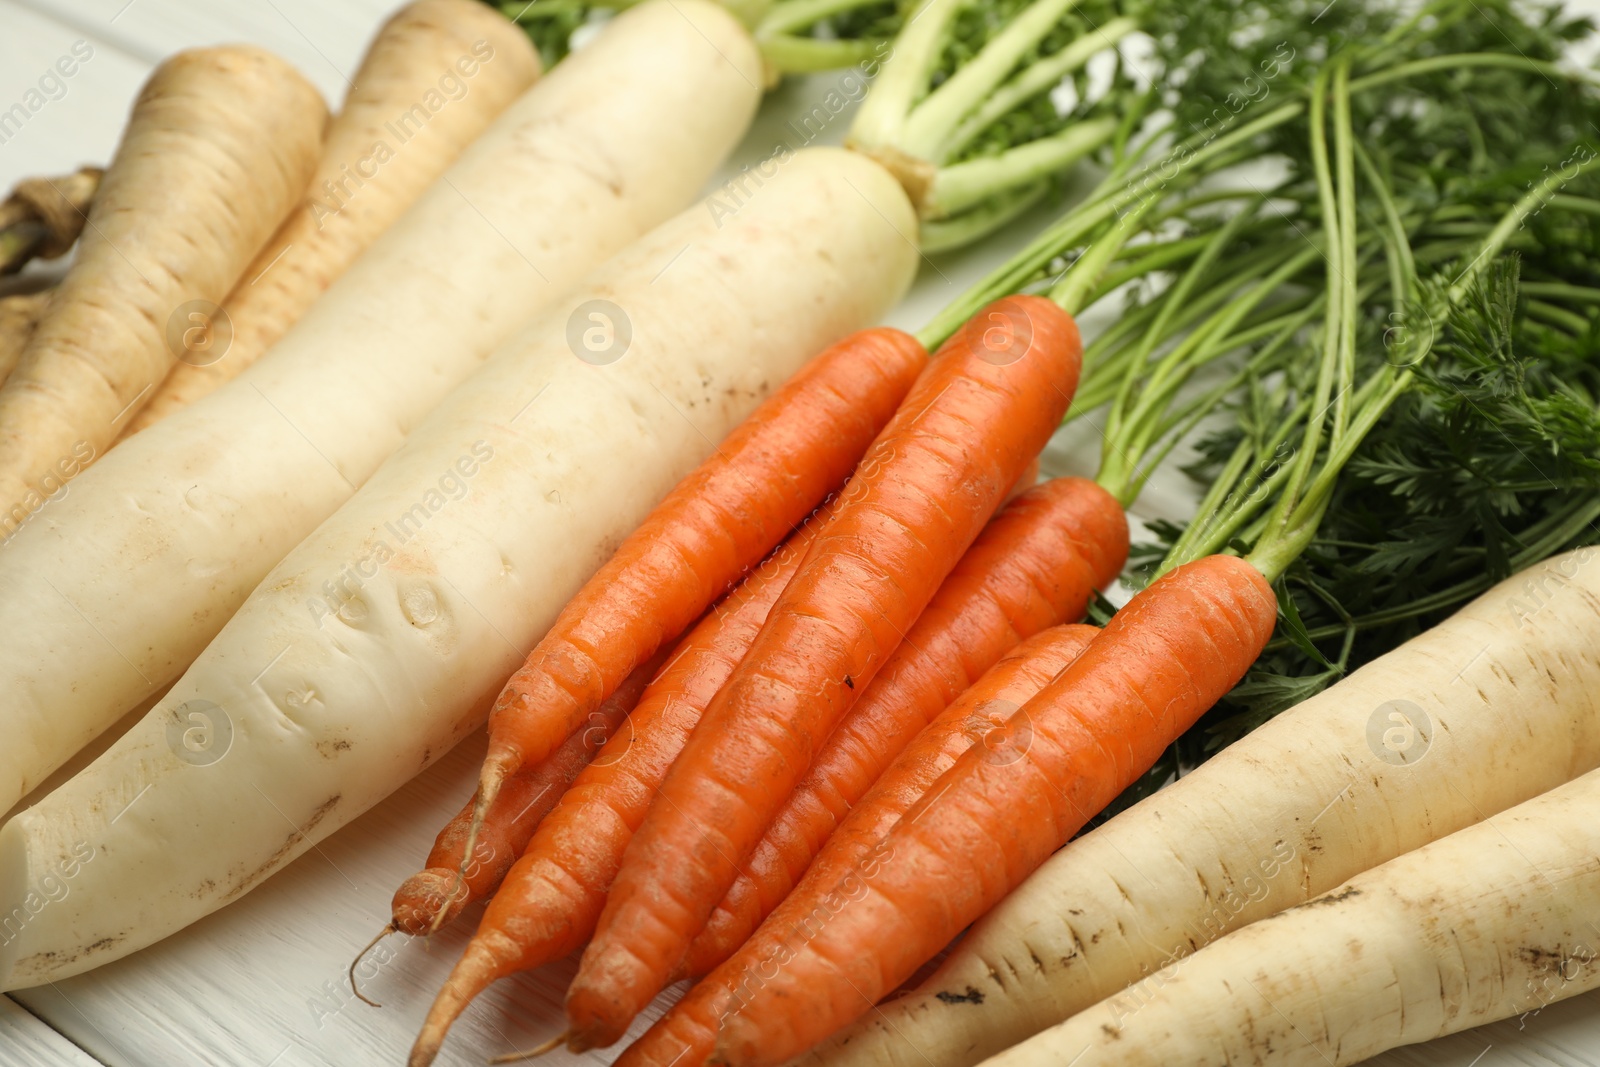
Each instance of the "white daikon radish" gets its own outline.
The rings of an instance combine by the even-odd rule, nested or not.
[[[568,291],[592,267],[689,203],[745,129],[759,100],[759,58],[749,35],[710,0],[653,0],[625,13],[526,93],[346,272],[264,359],[215,393],[123,443],[82,475],[0,550],[0,808],[7,808],[59,763],[187,666],[274,564],[344,502],[441,398],[541,307]]]
[[[1600,775],[1600,770],[1366,872],[1323,896],[1230,934],[1141,984],[985,1062],[990,1067],[1052,1067],[1070,1062],[1085,1067],[1346,1067],[1398,1046],[1422,1042],[1527,1012],[1600,985]]]
[[[917,988],[807,1054],[809,1064],[968,1067],[1124,989],[1134,996],[1162,969],[1225,933],[1326,892],[1354,875],[1567,782],[1600,765],[1600,550],[1588,547],[1548,560],[1498,585],[1449,619],[1262,726],[1188,775],[1060,850],[967,934],[935,973]]]
[[[0,988],[33,985],[82,971],[151,943],[229,902],[396,789],[483,721],[489,701],[575,591],[649,511],[759,401],[827,343],[880,317],[907,288],[917,261],[911,205],[892,176],[865,157],[835,149],[813,149],[775,159],[732,217],[699,204],[621,253],[514,339],[441,405],[352,499],[280,563],[152,712],[85,771],[0,829],[0,917],[24,906],[32,885],[85,849],[69,894],[32,914],[0,951]]]

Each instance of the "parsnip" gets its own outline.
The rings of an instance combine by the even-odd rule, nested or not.
[[[536,311],[568,290],[593,266],[687,204],[742,134],[759,100],[758,53],[743,28],[710,0],[652,0],[616,17],[598,37],[523,95],[402,218],[371,247],[264,359],[222,389],[121,444],[0,551],[0,806],[8,806],[71,753],[186,667],[274,564],[344,502],[435,404]]]
[[[345,506],[279,564],[162,702],[88,769],[0,829],[0,916],[81,842],[94,851],[67,896],[37,913],[0,952],[0,987],[13,988],[71,975],[149,944],[232,900],[398,787],[483,721],[488,703],[568,599],[664,494],[769,392],[828,342],[879,317],[906,289],[918,260],[910,205],[892,176],[864,157],[837,149],[813,149],[773,163],[743,207],[730,218],[698,204],[617,256],[517,337],[443,403]],[[183,730],[192,726],[199,753],[184,747]]]
[[[15,369],[0,391],[0,537],[8,536],[111,443],[176,361],[180,338],[227,294],[303,192],[318,157],[327,113],[319,93],[285,61],[258,48],[232,46],[183,51],[161,63],[139,94],[121,142],[95,193],[75,261]]]
[[[970,931],[929,980],[807,1055],[808,1063],[952,1067],[974,1064],[1118,992],[1231,930],[1303,902],[1370,868],[1535,796],[1600,765],[1600,548],[1589,547],[1545,562],[1495,587],[1448,620],[1259,728],[1185,777],[1061,850]]]
[[[9,377],[32,336],[51,296],[51,290],[0,297],[0,386]]]
[[[252,263],[221,308],[232,334],[225,352],[178,362],[123,434],[133,434],[216,389],[259,358],[327,288],[539,74],[538,59],[527,36],[501,14],[477,0],[414,0],[383,25],[357,72],[342,109],[329,126],[320,162],[302,201]]]
[[[1082,1067],[1165,1067],[1174,1063],[1205,1067],[1346,1067],[1395,1047],[1425,1041],[1515,1015],[1600,986],[1600,772],[1593,773],[1364,873],[1316,899],[1232,933],[1172,967],[991,1059],[989,1067],[1037,1067],[1072,1062]]]

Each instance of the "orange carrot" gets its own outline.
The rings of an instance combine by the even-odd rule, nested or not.
[[[1039,457],[1035,457],[1024,470],[1022,474],[1009,492],[1006,499],[1008,503],[1033,487],[1037,484],[1040,471]]]
[[[946,343],[867,455],[748,654],[710,706],[630,846],[567,998],[569,1047],[577,1051],[612,1043],[669,978],[778,810],[807,769],[818,747],[886,660],[1059,422],[1076,386],[1082,344],[1072,318],[1046,299],[1024,296],[1001,299]],[[1005,321],[1011,332],[998,339],[984,317]]]
[[[455,918],[469,904],[493,894],[542,821],[581,772],[618,731],[627,732],[624,722],[664,659],[660,654],[638,669],[546,760],[509,778],[487,816],[470,862],[462,864],[475,796],[439,834],[422,870],[408,878],[395,893],[392,904],[392,928],[412,936],[427,934]]]
[[[608,743],[536,831],[521,858],[512,866],[469,945],[432,1006],[409,1059],[410,1067],[425,1067],[433,1061],[451,1024],[477,994],[501,977],[550,962],[576,949],[591,933],[626,846],[660,784],[705,709],[750,646],[776,599],[795,574],[827,508],[771,555],[689,633],[636,705],[622,734]]]
[[[927,362],[926,352],[913,337],[888,327],[856,332],[824,351],[764,402],[700,466],[679,483],[569,603],[501,693],[489,717],[490,745],[481,774],[475,824],[479,824],[506,776],[545,757],[640,664],[676,638],[742,575],[783,539],[826,494],[839,486],[892,414]]]
[[[1022,643],[1000,660],[917,735],[841,823],[794,892],[774,913],[753,945],[698,985],[616,1061],[616,1067],[700,1067],[714,1051],[720,1017],[734,1006],[738,985],[777,933],[802,937],[808,928],[828,921],[827,901],[817,887],[830,889],[849,877],[857,885],[888,858],[878,847],[890,830],[969,749],[980,744],[989,760],[1006,765],[1023,758],[1032,733],[1011,727],[1013,714],[1074,660],[1100,632],[1093,626],[1072,624],[1041,631]]]
[[[1210,556],[1172,570],[1134,598],[1075,661],[1012,718],[1011,734],[1026,727],[1032,742],[1014,763],[994,760],[983,751],[968,751],[883,839],[874,871],[848,886],[841,879],[816,887],[823,901],[839,905],[802,940],[770,921],[725,967],[738,970],[733,1000],[719,1030],[714,1061],[739,1066],[783,1063],[862,1014],[1004,895],[1156,761],[1162,751],[1235,684],[1267,643],[1276,621],[1276,600],[1266,580],[1252,565],[1233,556]]]
[[[829,738],[804,779],[784,805],[731,888],[689,949],[684,972],[695,978],[705,974],[732,954],[790,891],[839,822],[913,736],[1018,642],[1052,625],[1081,618],[1094,590],[1111,582],[1123,568],[1128,550],[1127,520],[1119,503],[1097,484],[1080,478],[1059,478],[1027,491],[998,513],[954,569],[889,661]]]

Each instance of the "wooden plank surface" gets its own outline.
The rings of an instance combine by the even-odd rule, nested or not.
[[[34,1067],[95,1067],[97,1061],[7,996],[0,995],[0,1064]]]
[[[22,177],[69,172],[86,163],[103,163],[114,150],[132,101],[151,64],[127,54],[100,39],[53,20],[9,0],[0,0],[0,116],[11,116],[9,121],[0,120],[0,189],[8,189]],[[62,60],[73,73],[63,78],[56,64]],[[13,111],[19,104],[27,113],[25,120]]]
[[[72,0],[18,0],[89,40],[104,42],[151,64],[181,48],[244,41],[270,49],[295,64],[335,104],[341,100],[366,45],[384,16],[398,5],[392,0],[331,0],[325,3],[294,0]]]
[[[436,830],[470,794],[483,741],[471,739],[381,805],[346,827],[242,900],[164,942],[86,975],[13,995],[22,1006],[0,998],[0,1067],[203,1064],[297,1067],[400,1063],[431,997],[456,957],[476,914],[424,944],[392,938],[370,957],[363,989],[385,1006],[378,1010],[357,1002],[344,982],[348,961],[385,920],[390,892],[420,862]],[[0,0],[0,110],[21,101],[51,65],[81,40],[93,50],[56,99],[47,99],[15,136],[0,145],[0,187],[28,174],[56,172],[109,158],[133,96],[151,64],[180,47],[234,40],[256,42],[289,57],[336,103],[368,39],[393,0]],[[1599,994],[1550,1007],[1520,1027],[1517,1020],[1379,1057],[1371,1067],[1595,1067],[1600,1064]],[[487,1055],[529,1047],[560,1030],[560,1002],[574,963],[569,960],[500,984],[468,1010],[439,1061],[445,1065],[481,1064]],[[912,295],[889,320],[912,329],[1023,241],[1039,219],[1024,220],[979,251],[927,260]],[[836,74],[787,85],[769,98],[744,144],[713,185],[784,146],[800,147],[799,121],[841,86]],[[1096,430],[1086,424],[1054,441],[1046,465],[1054,473],[1093,473]],[[1179,516],[1193,495],[1171,463],[1153,482],[1137,512],[1144,516]],[[831,117],[815,143],[838,143],[850,118],[847,110]],[[543,1063],[610,1062],[617,1049],[576,1057],[556,1052]]]

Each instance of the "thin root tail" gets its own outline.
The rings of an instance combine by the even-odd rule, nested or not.
[[[392,920],[363,948],[351,962],[348,973],[351,989],[355,996],[363,1002],[375,1008],[381,1008],[381,1004],[370,999],[362,993],[358,986],[356,974],[356,968],[364,957],[383,939],[390,934],[397,932],[398,928]]]
[[[505,1054],[491,1059],[489,1063],[494,1065],[520,1062],[539,1057],[561,1047],[567,1040],[569,1035],[565,1032],[529,1050]]]
[[[466,841],[456,876],[449,890],[445,895],[428,929],[429,936],[437,932],[450,917],[450,905],[462,891],[465,885],[468,866],[472,863],[478,838],[487,815],[495,800],[508,772],[504,765],[491,757],[484,765]]]

